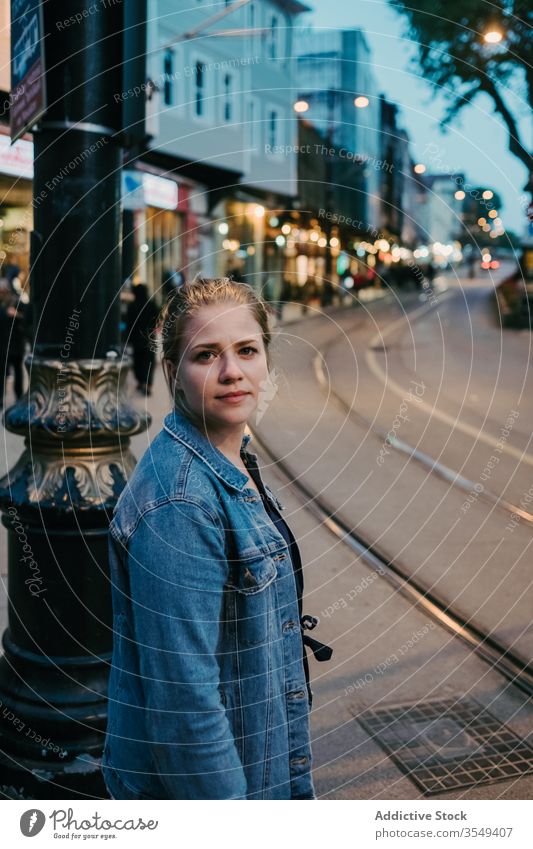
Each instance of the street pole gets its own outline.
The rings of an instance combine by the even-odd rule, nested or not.
[[[29,391],[5,413],[5,428],[25,438],[25,448],[18,461],[0,482],[0,506],[8,536],[8,627],[3,636],[3,655],[0,661],[0,796],[25,799],[106,798],[99,764],[106,726],[107,683],[112,645],[112,615],[107,553],[107,530],[113,507],[135,463],[129,448],[130,437],[146,428],[150,419],[131,405],[126,395],[127,362],[121,358],[119,322],[120,250],[121,103],[114,96],[122,91],[123,6],[119,0],[99,0],[90,14],[82,0],[48,0],[43,7],[49,109],[33,134],[35,160],[30,280],[35,345],[25,361],[29,376]]]

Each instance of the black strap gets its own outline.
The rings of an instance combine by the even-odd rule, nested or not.
[[[332,648],[312,638],[306,634],[302,635],[303,644],[311,649],[317,661],[326,661],[330,660],[333,652]]]

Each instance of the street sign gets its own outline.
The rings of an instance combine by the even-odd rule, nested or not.
[[[41,3],[34,0],[11,0],[11,88],[13,100],[10,110],[10,122],[12,143],[20,138],[43,115],[47,108],[46,97],[43,26],[43,20]]]
[[[175,210],[178,204],[178,184],[174,181],[148,173],[134,170],[125,169],[121,172],[122,182],[122,208],[129,210],[143,209],[146,205],[162,209]]]

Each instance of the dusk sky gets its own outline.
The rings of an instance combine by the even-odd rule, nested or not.
[[[466,180],[474,186],[486,185],[500,193],[503,199],[502,222],[506,228],[522,234],[527,220],[522,206],[525,196],[523,190],[527,177],[526,168],[508,151],[507,132],[500,117],[493,111],[491,98],[484,95],[478,97],[473,104],[464,108],[445,134],[439,129],[439,121],[445,113],[445,101],[443,95],[437,95],[432,85],[414,72],[409,61],[416,52],[415,47],[405,36],[406,18],[399,15],[383,0],[310,0],[309,5],[316,11],[300,18],[298,23],[312,25],[316,28],[344,28],[359,27],[365,31],[372,51],[374,71],[382,92],[401,106],[402,123],[411,136],[413,158],[424,163],[431,172],[431,163],[424,151],[429,144],[438,145],[441,161],[453,173],[464,172]],[[507,101],[515,116],[523,115],[520,127],[526,141],[531,145],[532,118],[527,105],[515,92],[511,92]],[[436,171],[441,174],[444,169],[441,165]]]

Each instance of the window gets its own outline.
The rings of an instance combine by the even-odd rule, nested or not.
[[[195,68],[195,114],[201,117],[204,113],[204,87],[205,79],[203,66],[201,62],[197,61]]]
[[[163,74],[164,84],[163,88],[164,92],[164,105],[172,105],[173,101],[173,54],[170,50],[165,53],[164,60],[164,70]]]
[[[272,16],[271,20],[270,33],[270,58],[274,59],[277,58],[277,53],[278,21],[276,16]]]
[[[250,3],[249,8],[249,26],[250,30],[255,30],[255,8],[254,3]],[[251,48],[253,49],[255,42],[255,37],[253,33],[249,35]]]
[[[270,111],[269,116],[268,130],[269,138],[269,145],[274,148],[278,143],[277,138],[278,134],[278,130],[277,113],[274,111]]]
[[[232,102],[231,97],[232,79],[230,74],[226,74],[224,78],[224,121],[228,122],[232,120]]]
[[[248,130],[249,146],[253,152],[255,151],[256,137],[256,133],[255,122],[256,118],[255,113],[255,105],[254,101],[250,101],[248,105]]]

